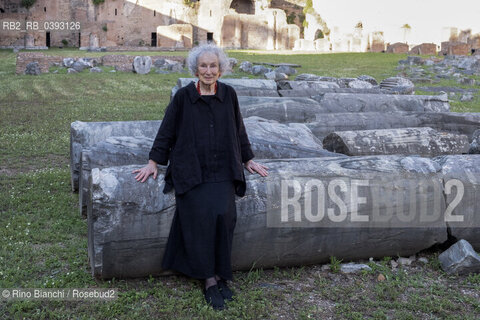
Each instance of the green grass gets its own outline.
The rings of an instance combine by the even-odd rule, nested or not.
[[[287,54],[281,55],[263,54],[252,51],[237,51],[233,52],[229,52],[229,56],[236,58],[240,61],[247,60],[251,62],[290,63],[299,64],[303,67],[298,68],[298,73],[311,73],[324,76],[341,77],[356,77],[366,74],[375,78],[379,81],[397,73],[395,69],[400,59],[404,59],[406,55],[390,55],[379,53],[348,53],[326,54]]]
[[[87,223],[79,214],[78,195],[71,192],[69,164],[69,128],[72,121],[104,121],[160,119],[168,102],[171,89],[180,75],[113,73],[45,74],[38,76],[15,75],[15,56],[11,50],[0,50],[0,241],[0,288],[29,287],[43,288],[88,287],[119,288],[119,300],[108,302],[20,301],[6,303],[0,300],[0,319],[22,318],[35,319],[133,319],[137,318],[216,319],[276,319],[280,317],[306,319],[331,317],[349,319],[406,319],[433,318],[472,319],[480,316],[480,281],[478,275],[451,277],[440,271],[436,254],[428,254],[430,262],[427,266],[418,264],[394,271],[389,267],[389,258],[371,265],[372,271],[356,275],[347,275],[321,270],[319,265],[297,268],[252,269],[248,272],[235,272],[233,287],[239,298],[224,311],[216,313],[205,305],[199,282],[179,276],[102,280],[92,278],[87,259]],[[379,80],[396,74],[395,66],[402,55],[371,54],[327,54],[275,55],[249,51],[230,51],[229,55],[242,61],[302,63],[300,72],[339,77],[354,77],[365,73]],[[48,54],[68,56],[99,56],[108,53],[87,53],[57,48]],[[469,104],[458,105],[459,110],[479,110]],[[386,281],[377,282],[379,272],[386,276]],[[339,268],[339,260],[332,260],[333,269]],[[232,77],[248,76],[237,72]],[[158,54],[177,54],[185,56],[187,52]]]

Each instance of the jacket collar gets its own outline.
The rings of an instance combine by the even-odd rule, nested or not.
[[[196,86],[196,82],[192,81],[186,86],[189,97],[192,103],[196,103],[198,99],[202,96],[198,93]],[[215,97],[222,102],[224,101],[226,92],[225,84],[217,80],[217,92],[215,93]]]

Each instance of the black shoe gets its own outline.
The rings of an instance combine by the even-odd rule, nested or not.
[[[224,304],[224,300],[221,293],[220,294],[219,289],[217,285],[213,285],[213,286],[208,287],[208,289],[204,289],[204,293],[205,297],[207,303],[212,306],[214,310],[223,310],[225,306]]]
[[[234,294],[228,286],[225,280],[220,280],[216,282],[218,283],[217,284],[219,291],[224,299],[229,301],[233,301],[233,298]]]

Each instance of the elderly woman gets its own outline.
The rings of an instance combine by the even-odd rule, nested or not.
[[[233,294],[227,285],[226,280],[232,280],[231,253],[233,233],[236,222],[235,194],[241,197],[245,194],[246,186],[243,166],[251,173],[267,176],[267,167],[253,161],[254,155],[251,148],[240,111],[236,93],[232,87],[216,80],[228,70],[229,64],[225,53],[215,45],[208,44],[194,48],[189,54],[187,61],[190,72],[199,79],[178,90],[168,106],[149,155],[149,163],[144,167],[133,172],[137,181],[145,182],[151,174],[157,178],[157,164],[165,165],[169,162],[165,175],[165,183],[164,194],[175,188],[176,209],[162,263],[162,268],[175,270],[193,278],[205,280],[204,294],[206,301],[216,309],[224,309],[224,300],[233,300]]]

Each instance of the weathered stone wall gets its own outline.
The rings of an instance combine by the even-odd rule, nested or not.
[[[162,1],[144,0],[134,2],[126,0],[108,1],[96,6],[91,0],[80,0],[72,1],[56,0],[52,1],[38,0],[34,6],[28,10],[17,5],[13,6],[10,1],[1,0],[0,7],[9,8],[2,16],[2,22],[31,20],[40,23],[40,29],[32,32],[9,31],[1,30],[0,46],[47,46],[47,34],[43,27],[46,21],[60,21],[76,24],[75,29],[61,30],[57,28],[50,30],[50,46],[64,46],[62,40],[68,41],[68,46],[85,48],[125,46],[136,47],[155,47],[158,42],[161,47],[176,48],[190,48],[194,45],[204,43],[209,38],[219,44],[224,38],[223,18],[227,15],[240,19],[242,32],[233,34],[237,41],[235,47],[266,49],[285,48],[292,47],[298,26],[287,27],[285,11],[278,9],[269,9],[266,0],[224,1],[192,2],[192,6],[181,0]],[[244,10],[245,5],[253,9]]]
[[[26,71],[26,66],[31,62],[37,61],[39,65],[41,72],[45,73],[49,73],[49,67],[56,63],[62,64],[63,57],[59,56],[53,56],[45,55],[41,52],[20,52],[17,54],[16,65],[16,74],[22,74]]]

